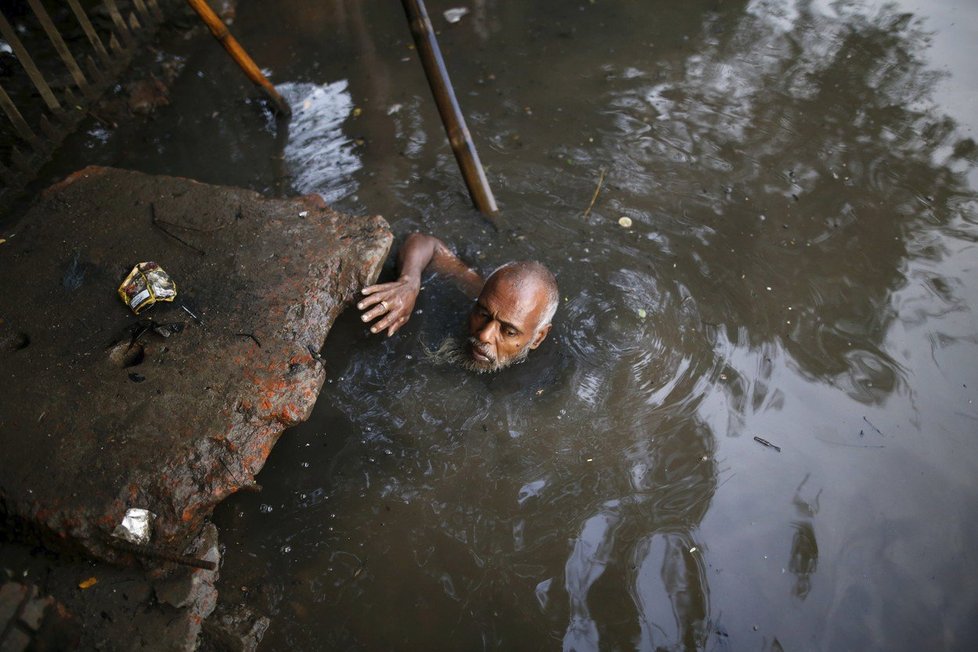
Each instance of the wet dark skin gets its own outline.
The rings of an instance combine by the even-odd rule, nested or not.
[[[489,368],[498,362],[503,363],[513,359],[526,349],[536,349],[550,332],[551,324],[540,324],[546,312],[548,296],[546,287],[535,279],[522,276],[516,271],[505,268],[498,270],[487,281],[452,253],[442,241],[430,235],[414,233],[406,239],[400,250],[398,260],[399,278],[395,281],[366,287],[362,291],[365,296],[356,307],[364,311],[361,318],[365,322],[375,321],[370,330],[374,333],[386,332],[389,337],[399,330],[409,319],[420,291],[422,273],[428,269],[453,278],[463,291],[475,300],[467,321],[467,333],[471,338],[467,346],[467,352],[477,366]]]

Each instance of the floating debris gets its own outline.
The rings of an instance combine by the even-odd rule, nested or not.
[[[461,21],[461,19],[469,13],[469,9],[464,7],[459,7],[453,8],[444,11],[443,14],[447,22],[451,24],[455,24]]]
[[[757,442],[766,447],[772,448],[780,453],[782,448],[758,436],[754,436],[753,439]]]
[[[601,168],[597,185],[593,194],[589,205],[585,211],[582,220],[587,221],[600,192],[605,176],[606,172],[605,168]]]
[[[619,217],[618,224],[624,228],[631,228],[633,223],[631,219],[627,216]]]
[[[97,584],[98,581],[96,577],[91,577],[79,583],[78,586],[80,589],[85,590]]]
[[[881,436],[885,436],[883,432],[865,416],[862,416],[863,420],[871,427]]]

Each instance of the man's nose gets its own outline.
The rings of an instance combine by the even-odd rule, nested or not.
[[[494,337],[495,325],[495,320],[491,320],[478,331],[477,336],[480,341],[487,344],[491,343]]]

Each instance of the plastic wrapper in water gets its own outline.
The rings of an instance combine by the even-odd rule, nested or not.
[[[115,529],[112,534],[116,537],[139,545],[144,545],[150,542],[152,531],[152,522],[157,516],[148,510],[140,508],[129,508],[126,513],[121,523]]]
[[[469,13],[469,9],[464,7],[447,9],[443,13],[446,21],[452,24],[460,22],[463,17]]]
[[[176,285],[167,273],[156,262],[143,262],[136,265],[120,286],[118,292],[121,299],[137,314],[143,309],[159,301],[173,301],[177,295]]]

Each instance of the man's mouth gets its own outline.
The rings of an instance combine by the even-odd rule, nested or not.
[[[495,361],[490,351],[479,344],[475,342],[470,342],[470,352],[473,359],[480,364],[493,364]]]

